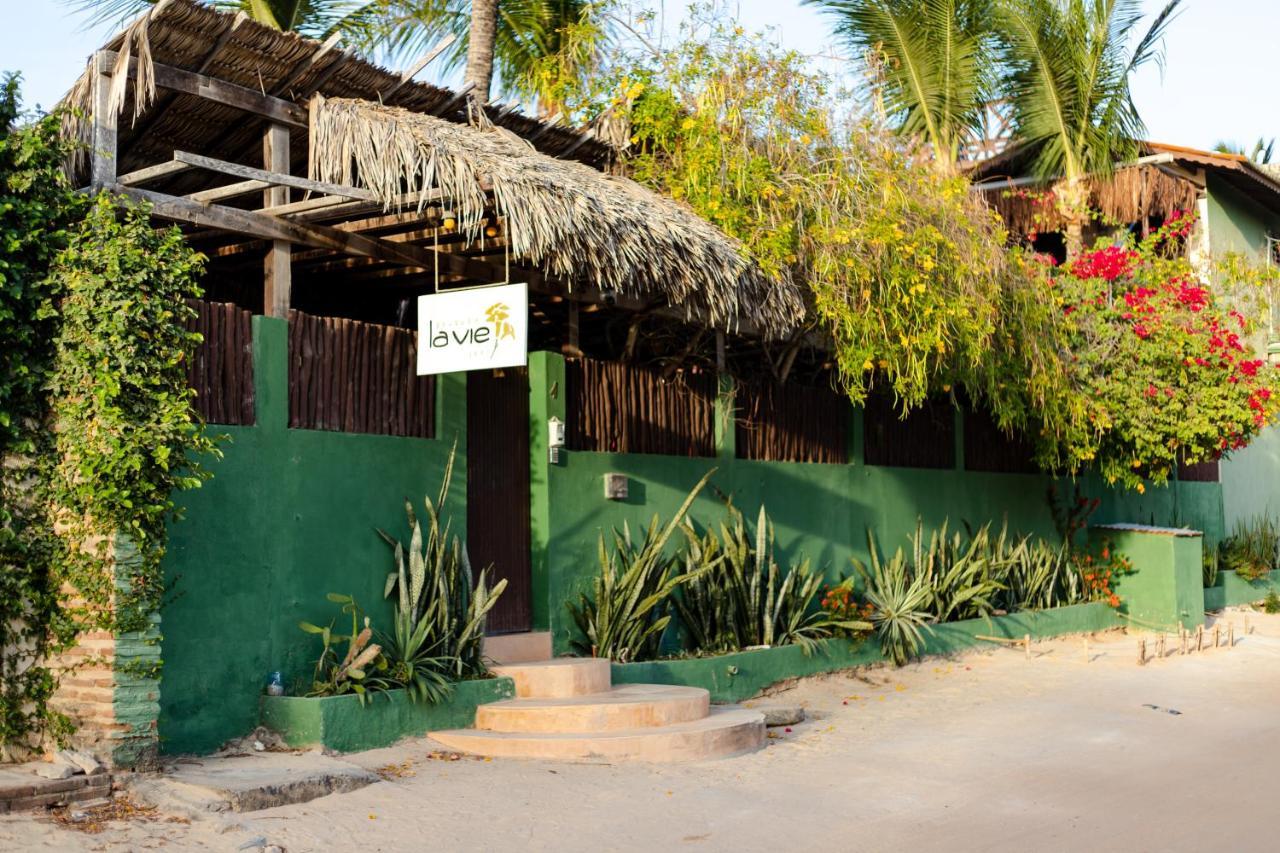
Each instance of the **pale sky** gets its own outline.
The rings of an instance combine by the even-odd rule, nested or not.
[[[1166,43],[1167,63],[1163,74],[1153,65],[1143,70],[1134,82],[1135,98],[1153,140],[1201,148],[1209,147],[1222,138],[1250,144],[1260,136],[1280,136],[1280,77],[1275,73],[1280,56],[1280,0],[1186,0],[1182,12],[1169,28]],[[105,29],[84,30],[83,17],[74,15],[60,0],[0,0],[4,13],[0,20],[0,70],[22,71],[27,106],[54,104],[79,74],[88,55],[111,34]],[[773,29],[783,45],[811,56],[828,69],[841,50],[833,45],[826,21],[817,11],[794,0],[740,0],[736,5],[740,22],[749,30]],[[667,1],[667,17],[676,16],[684,4]],[[419,79],[439,80],[439,69],[428,68]],[[1163,0],[1143,0],[1148,9],[1158,8]]]

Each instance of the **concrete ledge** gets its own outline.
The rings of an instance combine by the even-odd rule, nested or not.
[[[404,690],[400,689],[377,695],[363,707],[355,695],[318,698],[294,697],[262,697],[261,724],[282,734],[288,745],[296,747],[319,745],[341,752],[351,752],[387,746],[403,738],[423,735],[432,730],[470,727],[474,723],[477,705],[515,697],[515,687],[512,679],[501,677],[458,682],[449,697],[436,705],[414,704]]]
[[[1204,606],[1207,611],[1219,610],[1225,607],[1255,603],[1266,597],[1268,593],[1274,591],[1280,594],[1280,571],[1272,571],[1268,577],[1255,582],[1247,581],[1231,571],[1222,571],[1219,576],[1217,586],[1204,588]]]
[[[877,639],[873,636],[856,643],[845,640],[825,640],[811,655],[805,655],[803,648],[794,645],[747,651],[712,657],[667,660],[611,665],[614,684],[643,683],[688,685],[708,689],[713,702],[726,703],[741,702],[773,684],[792,678],[835,671],[884,661]],[[1029,611],[985,619],[976,619],[931,626],[932,632],[925,632],[926,654],[948,654],[970,647],[989,644],[976,639],[977,635],[1017,638],[1028,634],[1037,639],[1062,635],[1106,630],[1120,626],[1121,620],[1106,603],[1096,602],[1033,612]]]

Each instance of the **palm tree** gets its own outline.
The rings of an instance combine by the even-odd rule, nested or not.
[[[325,39],[337,32],[356,38],[366,38],[385,0],[207,0],[209,5],[219,9],[242,12],[255,21],[278,30],[295,32],[310,37]],[[67,0],[75,9],[89,14],[92,23],[119,22],[142,12],[157,0]]]
[[[816,5],[835,20],[836,33],[863,58],[876,79],[876,90],[886,115],[893,121],[898,131],[927,145],[939,170],[953,172],[964,143],[980,135],[995,80],[991,28],[992,0],[803,0],[807,5]]]
[[[1220,141],[1213,147],[1215,152],[1238,155],[1243,156],[1257,164],[1266,165],[1271,163],[1276,141],[1274,137],[1269,140],[1259,136],[1250,150],[1246,150],[1244,146],[1235,142],[1227,141]]]
[[[1035,176],[1059,180],[1055,195],[1067,225],[1066,241],[1068,257],[1077,254],[1083,246],[1083,227],[1088,218],[1086,175],[1109,175],[1115,163],[1134,157],[1145,129],[1130,93],[1130,75],[1150,61],[1162,62],[1161,39],[1182,0],[1169,0],[1130,52],[1127,44],[1142,18],[1140,0],[997,0],[1007,93],[1013,110],[1015,137],[1033,149]]]
[[[384,0],[386,7],[380,31],[384,46],[396,54],[416,54],[450,33],[457,38],[440,59],[447,70],[465,67],[465,81],[474,85],[473,96],[487,101],[496,75],[505,89],[535,96],[527,81],[542,59],[581,49],[565,35],[583,23],[599,35],[590,46],[594,52],[604,47],[605,3],[588,0],[433,0]]]

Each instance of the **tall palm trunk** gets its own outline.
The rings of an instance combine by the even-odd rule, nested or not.
[[[1084,228],[1089,218],[1089,209],[1088,205],[1089,187],[1084,177],[1080,175],[1071,175],[1057,185],[1055,192],[1057,196],[1057,206],[1065,221],[1065,247],[1067,260],[1073,259],[1081,254],[1084,248]]]
[[[474,86],[471,92],[473,98],[482,103],[488,102],[492,83],[498,8],[498,0],[472,0],[471,20],[465,81]]]

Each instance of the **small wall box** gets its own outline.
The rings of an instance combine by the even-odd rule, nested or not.
[[[615,473],[606,473],[604,476],[604,495],[607,500],[625,500],[628,496],[629,479],[625,474]]]

